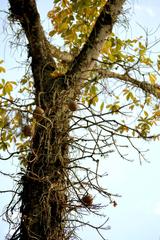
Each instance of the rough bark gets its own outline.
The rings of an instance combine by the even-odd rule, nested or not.
[[[123,0],[108,1],[101,13],[86,43],[79,54],[74,60],[70,69],[63,78],[52,79],[51,74],[55,69],[55,64],[52,55],[52,51],[44,34],[40,21],[40,17],[37,9],[35,0],[9,0],[13,20],[19,21],[27,38],[29,51],[32,61],[31,65],[33,74],[35,90],[35,104],[41,107],[45,112],[45,116],[41,121],[37,122],[35,129],[35,133],[32,139],[30,154],[28,156],[28,166],[25,174],[22,178],[22,183],[23,189],[21,195],[22,206],[21,207],[21,222],[19,230],[11,239],[32,240],[30,239],[47,240],[57,240],[68,239],[70,235],[66,228],[68,218],[67,214],[69,207],[68,195],[69,191],[68,174],[67,169],[69,162],[68,150],[70,141],[69,134],[69,122],[72,114],[66,106],[67,100],[73,97],[75,99],[79,93],[81,86],[81,81],[76,81],[81,78],[86,77],[82,73],[92,69],[94,66],[94,61],[98,56],[105,40],[108,37],[125,1]]]

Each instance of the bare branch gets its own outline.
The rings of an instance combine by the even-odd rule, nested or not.
[[[117,72],[108,71],[105,69],[95,69],[92,71],[94,71],[100,75],[104,78],[112,78],[121,80],[126,83],[131,83],[131,85],[141,89],[142,90],[147,93],[151,94],[157,98],[159,99],[160,97],[160,85],[157,84],[153,85],[145,81],[140,81],[132,77],[128,74],[127,73],[123,74],[115,73]]]

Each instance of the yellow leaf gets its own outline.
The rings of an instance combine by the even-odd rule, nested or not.
[[[1,65],[0,68],[0,73],[3,73],[1,72],[5,73],[6,72],[5,67],[4,69]]]
[[[157,111],[153,114],[157,117],[160,117],[160,109],[159,111]]]
[[[154,85],[156,81],[156,79],[157,79],[155,74],[151,73],[149,73],[149,80],[152,85]]]
[[[22,125],[22,116],[21,112],[17,111],[13,120],[12,123],[16,126]]]
[[[13,89],[13,87],[11,83],[9,82],[7,82],[4,87],[4,91],[6,94],[10,94],[10,93]]]
[[[66,30],[67,30],[68,26],[68,23],[65,22],[59,25],[59,30],[58,28],[59,33],[61,33]]]

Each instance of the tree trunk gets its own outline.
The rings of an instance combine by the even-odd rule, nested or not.
[[[101,48],[107,36],[111,33],[113,25],[125,0],[115,1],[108,1],[95,26],[87,42],[78,56],[75,60],[72,66],[65,76],[55,79],[50,75],[55,69],[55,64],[47,41],[40,23],[40,18],[36,6],[35,0],[9,0],[13,20],[19,21],[27,37],[28,41],[29,52],[32,58],[32,63],[31,65],[33,74],[35,91],[35,104],[43,109],[46,114],[36,123],[35,130],[31,144],[31,151],[28,157],[28,164],[26,172],[22,179],[23,189],[21,195],[22,206],[21,207],[21,222],[19,232],[14,235],[11,239],[31,240],[31,239],[44,240],[56,240],[69,239],[71,230],[67,228],[69,209],[69,190],[70,186],[68,178],[69,158],[69,148],[70,142],[69,129],[69,125],[73,109],[69,109],[67,104],[70,99],[74,101],[80,92],[81,86],[82,70],[89,71],[93,68],[95,60],[98,56]],[[88,77],[85,72],[84,78]]]
[[[68,154],[69,140],[68,136],[69,120],[69,112],[66,107],[66,105],[64,91],[66,87],[63,79],[53,80],[51,74],[54,69],[54,61],[48,47],[48,43],[44,35],[41,25],[35,2],[36,1],[10,1],[11,9],[14,19],[19,20],[25,32],[29,42],[29,50],[32,57],[32,70],[34,78],[35,88],[35,99],[36,105],[40,107],[45,111],[45,115],[43,119],[36,123],[35,131],[31,145],[31,151],[28,157],[28,165],[26,173],[22,178],[23,190],[21,196],[22,203],[21,210],[22,215],[21,220],[19,239],[27,240],[32,239],[44,240],[59,239],[67,239],[67,233],[65,229],[67,209],[67,185],[68,183],[67,178]],[[13,236],[12,239],[17,239],[17,236]]]
[[[55,93],[59,94],[59,98],[54,100],[54,104],[48,106],[45,117],[37,126],[35,130],[35,134],[32,141],[32,151],[29,156],[27,171],[22,180],[23,187],[22,196],[22,206],[21,210],[22,214],[21,225],[20,231],[21,235],[20,239],[37,239],[41,240],[62,239],[67,239],[65,229],[68,201],[67,203],[68,195],[67,197],[68,192],[67,167],[69,162],[68,157],[69,135],[68,137],[69,116],[68,112],[63,110],[63,105],[60,105],[60,90]]]

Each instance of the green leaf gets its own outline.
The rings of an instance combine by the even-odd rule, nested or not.
[[[61,1],[62,0],[54,0],[54,2],[55,4]]]
[[[100,111],[102,112],[104,108],[104,102],[102,102],[100,106]]]

